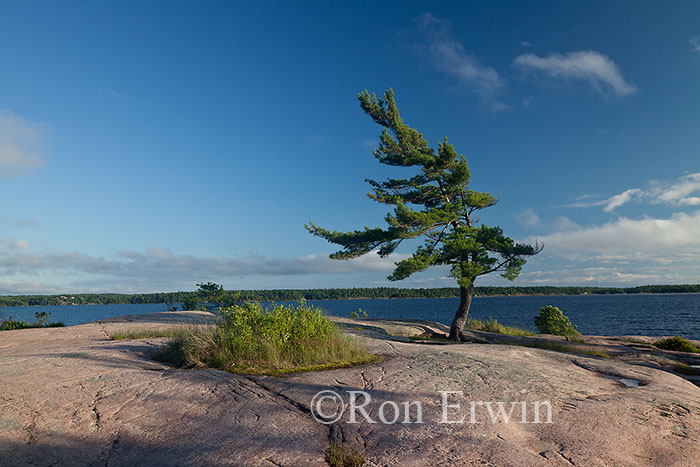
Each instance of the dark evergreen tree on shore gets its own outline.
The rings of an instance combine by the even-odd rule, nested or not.
[[[367,196],[376,201],[394,207],[386,216],[387,228],[368,228],[347,232],[330,231],[310,223],[305,227],[312,233],[342,247],[340,251],[329,256],[333,259],[345,259],[356,258],[374,250],[382,257],[387,257],[405,240],[422,238],[425,242],[417,248],[411,257],[397,262],[395,270],[388,278],[393,281],[401,280],[432,266],[449,265],[451,274],[458,282],[460,289],[460,303],[451,326],[450,335],[451,339],[459,339],[466,322],[474,291],[474,281],[479,276],[495,272],[510,280],[515,279],[526,261],[525,257],[536,254],[543,249],[541,245],[520,244],[503,234],[502,229],[480,224],[474,213],[496,204],[498,200],[490,194],[469,190],[470,173],[466,159],[455,151],[446,138],[438,146],[437,151],[430,147],[422,134],[405,124],[399,114],[391,88],[379,99],[365,91],[359,94],[360,106],[376,123],[384,127],[378,149],[372,152],[379,162],[392,166],[420,168],[420,172],[408,179],[389,179],[382,182],[367,179],[373,190]]]

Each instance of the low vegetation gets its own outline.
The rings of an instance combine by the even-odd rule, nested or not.
[[[0,321],[0,331],[21,329],[34,328],[59,327],[63,327],[65,323],[59,322],[50,322],[50,313],[44,312],[35,312],[35,321],[32,323],[26,321],[14,320],[11,316],[4,320]]]
[[[331,442],[326,455],[326,460],[331,467],[362,467],[365,462],[365,458],[364,454],[354,449],[350,449],[343,445],[335,442]]]
[[[195,326],[184,328],[184,332],[175,334],[159,357],[185,367],[213,367],[236,373],[259,374],[277,374],[289,372],[338,368],[377,361],[379,357],[369,354],[366,349],[353,339],[341,333],[330,320],[323,315],[320,309],[310,306],[303,301],[296,305],[276,305],[266,310],[258,303],[249,303],[221,309],[221,317],[214,326]]]
[[[679,364],[675,366],[674,370],[678,373],[685,375],[694,376],[700,376],[700,368],[693,367],[685,364]]]
[[[653,345],[660,349],[686,352],[695,353],[700,353],[700,349],[687,340],[679,336],[674,336],[676,337],[664,339],[654,343]]]
[[[535,333],[525,329],[517,327],[503,325],[493,318],[489,318],[487,321],[483,321],[475,319],[469,319],[466,324],[466,328],[477,331],[489,332],[508,335],[519,336],[534,336]]]
[[[564,353],[575,354],[579,354],[603,358],[611,358],[610,354],[604,351],[595,349],[594,347],[588,347],[574,346],[561,343],[548,341],[540,339],[532,340],[532,341],[515,343],[513,342],[497,342],[501,344],[512,345],[536,348]]]
[[[570,322],[568,318],[564,315],[562,310],[554,306],[541,307],[540,310],[539,315],[535,316],[534,321],[537,328],[540,333],[545,334],[567,336],[575,336],[579,334],[576,329],[576,325]]]

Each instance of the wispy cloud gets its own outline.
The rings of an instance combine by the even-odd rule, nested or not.
[[[0,238],[0,276],[7,276],[16,279],[22,276],[29,276],[71,273],[79,277],[101,278],[103,284],[111,278],[122,281],[127,279],[135,284],[169,284],[193,283],[204,278],[217,279],[256,276],[276,277],[321,274],[349,274],[375,271],[388,272],[392,270],[395,262],[406,257],[405,255],[393,255],[388,258],[382,258],[375,254],[369,254],[357,259],[346,261],[330,260],[327,252],[292,258],[272,257],[256,254],[237,257],[206,257],[184,254],[176,254],[169,250],[156,247],[149,248],[142,252],[130,250],[118,252],[110,257],[91,255],[75,251],[64,252],[39,249],[24,241]]]
[[[34,228],[39,226],[39,224],[36,220],[32,219],[17,218],[13,217],[5,216],[0,216],[0,224],[4,225],[10,228]]]
[[[604,211],[609,212],[632,201],[645,201],[650,204],[663,204],[674,207],[700,206],[700,172],[681,176],[675,181],[650,181],[647,189],[633,188],[629,189],[605,199],[595,199],[596,195],[584,195],[577,198],[575,202],[557,207],[580,208],[602,206]]]
[[[541,57],[530,53],[521,55],[515,59],[515,65],[526,71],[542,73],[553,79],[580,80],[586,81],[599,91],[603,90],[603,85],[610,87],[617,96],[624,96],[638,92],[636,87],[624,79],[618,66],[608,57],[596,51],[578,51],[565,54],[553,53],[546,57]]]
[[[516,216],[519,223],[526,227],[539,227],[542,223],[540,216],[536,213],[532,207],[529,207]]]
[[[689,39],[689,41],[692,47],[692,51],[696,53],[700,54],[700,36],[695,36]]]
[[[635,188],[626,190],[619,194],[613,196],[606,200],[604,204],[603,211],[609,212],[613,210],[617,207],[621,206],[627,203],[636,198],[640,197],[644,192],[640,189]]]
[[[122,94],[111,88],[98,88],[98,92],[105,95],[109,96],[117,100],[124,102],[128,99]]]
[[[43,163],[39,148],[39,144],[44,135],[44,129],[42,125],[34,123],[15,115],[8,111],[0,111],[0,176],[14,176],[22,174],[42,166]]]
[[[521,225],[530,229],[547,229],[550,231],[566,231],[575,230],[580,228],[577,224],[566,217],[561,216],[551,221],[545,221],[540,216],[533,208],[529,207],[519,214],[518,214],[516,218]]]
[[[477,95],[483,104],[493,110],[508,110],[509,106],[496,100],[495,96],[504,88],[505,82],[494,68],[482,65],[478,59],[467,52],[462,44],[456,40],[451,31],[451,25],[448,21],[439,19],[429,13],[424,13],[416,19],[419,30],[424,37],[424,41],[419,47],[419,53],[428,57],[429,63],[439,71],[458,80],[460,84],[468,88]]]

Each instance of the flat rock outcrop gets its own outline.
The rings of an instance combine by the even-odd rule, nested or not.
[[[150,359],[163,339],[112,341],[109,332],[203,321],[212,315],[182,312],[122,318],[65,328],[7,331],[0,334],[0,466],[31,465],[264,465],[303,466],[325,465],[325,452],[331,440],[364,451],[369,466],[480,465],[617,465],[697,466],[700,455],[700,388],[674,374],[644,365],[510,345],[446,344],[398,341],[388,335],[418,336],[442,330],[436,323],[377,322],[342,320],[339,324],[358,335],[375,353],[385,354],[385,360],[369,366],[291,375],[283,378],[234,375],[216,370],[179,370]],[[314,398],[319,391],[334,391],[342,400],[342,406],[328,398],[319,406]],[[499,410],[498,402],[511,415],[507,423]],[[338,414],[330,424],[322,416]],[[540,409],[539,423],[535,422],[535,405]],[[405,420],[404,402],[409,404],[409,416]],[[354,411],[350,403],[353,393],[357,399]],[[551,423],[547,423],[548,404],[551,408]],[[420,404],[422,423],[416,423]],[[470,404],[476,403],[473,418]]]

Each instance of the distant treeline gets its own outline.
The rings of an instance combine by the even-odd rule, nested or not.
[[[381,299],[398,298],[438,298],[459,296],[459,288],[401,288],[380,287],[372,288],[296,289],[248,290],[230,290],[225,292],[230,296],[241,300],[260,301],[294,301],[302,299],[312,300],[373,298]],[[32,295],[0,296],[0,306],[62,305],[99,304],[177,304],[197,296],[196,292],[179,291],[173,292],[134,294],[114,294]],[[506,287],[475,287],[476,296],[521,295],[588,295],[658,293],[700,293],[700,284],[694,285],[652,285],[623,288],[597,287],[564,287],[542,286]]]

